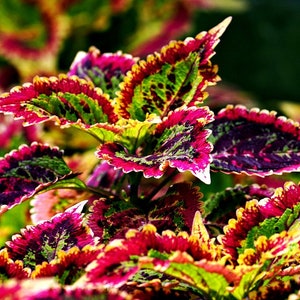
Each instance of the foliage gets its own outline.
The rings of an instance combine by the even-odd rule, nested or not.
[[[2,94],[0,98],[0,107],[7,130],[2,133],[5,154],[0,161],[0,209],[3,217],[21,207],[20,214],[28,213],[26,203],[30,203],[30,220],[25,218],[26,227],[8,237],[0,252],[1,295],[8,298],[13,294],[14,299],[55,299],[100,297],[104,299],[148,299],[161,297],[187,299],[252,299],[299,298],[299,263],[300,245],[299,222],[300,206],[299,201],[300,185],[289,180],[280,187],[274,188],[255,182],[239,184],[216,192],[212,188],[215,177],[213,171],[227,177],[240,175],[251,179],[299,171],[300,128],[299,124],[269,111],[230,105],[215,114],[204,102],[207,88],[219,80],[217,66],[211,62],[215,47],[232,18],[227,18],[217,26],[192,38],[171,42],[144,60],[121,52],[102,53],[93,46],[87,53],[79,52],[68,73],[50,77],[37,76],[31,81]],[[47,131],[56,135],[58,130],[58,140],[67,140],[65,152],[44,142]],[[3,218],[0,231],[4,235],[11,218]],[[7,114],[12,115],[17,121],[7,118]],[[94,142],[84,142],[91,137]]]

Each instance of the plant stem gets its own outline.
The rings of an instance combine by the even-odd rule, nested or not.
[[[140,182],[142,177],[142,173],[140,172],[131,172],[129,175],[130,191],[130,195],[129,193],[130,198],[130,202],[137,207],[140,207],[142,203],[139,200],[139,190]]]
[[[109,197],[109,198],[113,197],[117,197],[118,196],[113,193],[105,190],[104,190],[98,187],[96,188],[91,186],[87,186],[87,190],[97,194],[101,196]]]

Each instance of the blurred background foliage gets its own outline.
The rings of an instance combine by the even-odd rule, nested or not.
[[[0,0],[0,90],[4,91],[14,85],[30,80],[35,75],[54,75],[60,72],[66,72],[79,50],[87,51],[92,44],[104,52],[114,52],[118,50],[142,57],[160,48],[170,40],[194,36],[201,31],[210,29],[229,15],[233,16],[233,20],[216,51],[217,55],[213,58],[213,62],[218,64],[223,83],[229,84],[230,88],[226,90],[228,96],[255,99],[255,105],[266,108],[280,110],[284,100],[296,103],[300,100],[299,84],[300,74],[300,61],[298,55],[300,48],[300,1],[296,0],[100,0]],[[243,92],[231,95],[230,90]]]

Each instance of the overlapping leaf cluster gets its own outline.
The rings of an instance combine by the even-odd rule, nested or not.
[[[34,130],[34,134],[10,144],[13,135],[20,130],[21,125],[3,117],[9,131],[0,132],[6,146],[29,142],[8,153],[0,161],[0,198],[1,218],[30,201],[30,220],[26,221],[27,226],[11,236],[0,251],[1,295],[18,299],[32,299],[44,297],[48,299],[89,298],[100,295],[104,299],[147,299],[162,297],[185,299],[248,299],[299,298],[299,244],[300,185],[289,181],[277,189],[254,183],[247,185],[237,185],[215,193],[202,194],[201,186],[211,182],[210,170],[249,176],[266,176],[299,170],[300,146],[299,124],[268,111],[229,105],[214,116],[213,112],[203,104],[206,96],[205,88],[218,82],[217,67],[209,61],[220,38],[230,21],[230,17],[209,31],[183,41],[172,41],[161,50],[142,60],[120,52],[103,54],[92,46],[87,53],[79,52],[68,74],[55,77],[35,77],[33,81],[0,96],[0,112],[23,119],[25,128]],[[97,149],[82,140],[69,144],[65,152],[44,142],[47,131],[56,132],[56,128],[61,129],[57,141],[84,133],[95,138]]]

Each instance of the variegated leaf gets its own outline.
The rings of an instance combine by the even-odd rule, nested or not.
[[[274,234],[284,231],[299,231],[299,223],[300,207],[299,202],[300,186],[291,182],[287,182],[283,188],[277,188],[271,196],[259,200],[253,199],[246,202],[245,207],[239,208],[236,212],[236,218],[230,219],[224,229],[225,234],[222,238],[222,242],[227,252],[233,257],[237,258],[237,253],[243,251],[248,248],[253,248],[256,241],[260,236],[270,237]]]
[[[88,129],[92,125],[98,123],[115,123],[118,119],[110,102],[107,95],[103,94],[99,88],[95,88],[92,83],[77,77],[67,77],[65,74],[58,77],[35,77],[32,83],[25,84],[21,87],[14,87],[11,91],[0,96],[0,112],[13,114],[16,118],[20,118],[24,119],[26,125],[35,124],[49,120],[53,120],[61,126],[69,126],[73,124],[78,124]]]
[[[118,91],[120,82],[122,82],[125,75],[137,61],[137,59],[128,54],[124,54],[119,51],[115,53],[101,53],[96,47],[91,47],[87,53],[81,51],[77,54],[68,74],[69,76],[76,75],[81,78],[92,81],[94,85],[101,88],[103,92],[107,93],[112,99],[116,97],[116,91]]]
[[[263,198],[272,196],[274,192],[274,189],[264,186],[260,186],[256,184],[247,186],[237,185],[232,188],[228,188],[221,192],[214,193],[204,199],[202,205],[203,214],[206,220],[223,223],[235,215],[235,210],[239,207],[243,206],[247,200],[253,199],[257,199],[259,200]]]
[[[82,248],[87,245],[94,245],[95,241],[89,229],[83,223],[81,212],[86,201],[84,201],[68,209],[64,212],[56,215],[50,220],[44,221],[34,226],[28,226],[19,233],[13,236],[11,241],[7,242],[7,247],[10,259],[23,261],[24,266],[34,269],[36,265],[51,261],[57,257],[59,251],[66,251],[75,246]]]
[[[13,278],[16,279],[20,280],[22,279],[29,278],[30,274],[30,270],[27,268],[25,268],[22,261],[15,261],[10,258],[6,247],[0,250],[0,270],[1,268],[0,283],[2,284],[6,281]]]
[[[232,272],[226,270],[221,264],[217,264],[216,268],[210,268],[210,264],[207,261],[214,263],[220,259],[220,247],[211,243],[198,239],[194,236],[190,236],[185,232],[181,232],[177,235],[168,229],[161,234],[157,234],[155,226],[148,224],[143,227],[141,231],[135,230],[129,230],[126,235],[125,239],[117,239],[110,242],[103,250],[94,263],[88,266],[86,277],[81,280],[93,284],[104,284],[108,287],[119,287],[130,281],[132,277],[138,273],[140,268],[148,268],[144,263],[150,259],[159,262],[163,257],[165,266],[168,266],[174,258],[173,254],[182,253],[181,262],[183,263],[190,262],[194,259],[201,260],[207,264],[209,271],[211,271],[219,269],[226,278],[231,276]],[[185,273],[177,278],[185,283]],[[163,264],[162,267],[159,271],[163,271]]]
[[[169,167],[174,168],[181,172],[185,171],[189,171],[205,183],[210,183],[209,167],[211,162],[210,153],[212,149],[211,144],[206,141],[210,132],[202,128],[213,119],[212,114],[207,107],[199,108],[191,107],[181,110],[177,110],[169,114],[165,120],[157,125],[151,144],[151,139],[147,141],[150,154],[144,153],[140,155],[137,153],[132,154],[123,145],[116,143],[109,143],[102,145],[99,149],[98,153],[99,158],[107,160],[112,165],[123,170],[126,173],[134,171],[137,172],[141,171],[145,177],[153,177],[158,178],[162,176]]]
[[[56,277],[61,285],[70,285],[72,284],[85,273],[85,269],[87,265],[96,259],[102,248],[88,244],[83,247],[74,246],[66,251],[62,250],[57,251],[55,259],[49,262],[45,261],[34,269],[31,274],[31,278],[35,279],[38,278]]]
[[[233,106],[229,105],[225,109],[221,110],[212,123],[206,127],[213,130],[209,140],[214,146],[212,153],[213,161],[211,167],[212,169],[232,173],[245,173],[251,175],[255,175],[264,176],[274,174],[278,174],[300,170],[300,129],[299,124],[287,119],[283,117],[277,117],[274,111],[254,109],[249,110],[242,106]]]
[[[124,238],[126,232],[130,229],[137,229],[148,223],[153,224],[160,233],[167,228],[176,232],[183,230],[191,231],[193,217],[195,213],[199,208],[200,204],[199,200],[202,196],[198,189],[190,186],[192,185],[185,183],[179,183],[173,185],[166,193],[165,195],[155,200],[150,201],[148,205],[142,210],[135,207],[129,202],[123,200],[104,198],[94,201],[88,221],[88,224],[96,236],[103,242],[118,238]],[[145,201],[145,199],[140,199],[140,201]]]
[[[204,90],[208,84],[212,84],[218,80],[217,71],[217,67],[212,65],[209,59],[214,54],[213,50],[226,28],[230,22],[231,18],[227,18],[221,23],[209,31],[200,33],[195,39],[189,37],[184,41],[173,41],[168,45],[162,48],[161,52],[148,56],[146,61],[142,60],[135,64],[125,78],[117,98],[117,110],[119,114],[125,118],[132,118],[142,121],[146,119],[147,115],[153,113],[159,116],[164,117],[171,111],[185,104],[189,104],[203,101],[204,97]]]
[[[206,292],[209,291],[209,295],[214,295],[218,298],[223,299],[229,298],[228,286],[238,279],[238,276],[231,270],[220,263],[214,262],[210,262],[205,260],[195,263],[191,256],[176,250],[173,255],[164,260],[155,258],[148,258],[141,259],[140,266],[142,268],[157,270],[159,272],[177,279],[184,283],[189,287],[197,291],[197,294],[207,295]]]
[[[77,187],[83,187],[84,185],[79,179],[74,178],[76,174],[73,173],[63,160],[61,151],[56,148],[52,148],[46,145],[36,143],[32,143],[31,146],[23,145],[17,150],[12,151],[0,160],[0,211],[2,212],[14,206],[31,197],[37,192],[50,186],[54,187],[60,185],[66,187],[74,186]]]

